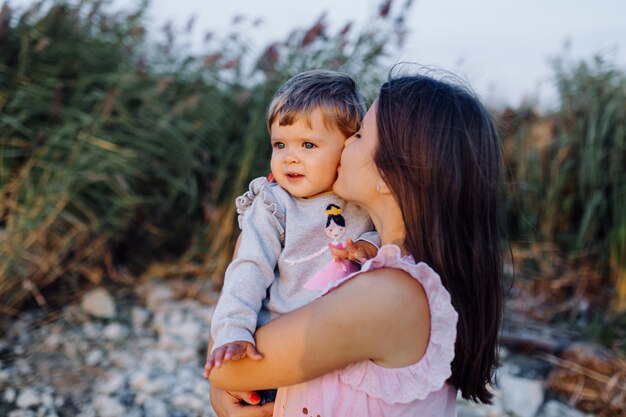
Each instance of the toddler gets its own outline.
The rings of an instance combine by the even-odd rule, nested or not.
[[[258,361],[262,356],[255,348],[254,332],[256,328],[281,315],[296,309],[312,301],[328,283],[359,269],[349,260],[334,260],[329,247],[345,248],[347,243],[353,258],[362,262],[376,254],[379,240],[368,215],[357,206],[338,197],[332,190],[345,140],[357,131],[365,110],[364,103],[353,80],[344,74],[328,71],[308,71],[292,77],[277,91],[269,107],[267,124],[272,139],[271,180],[261,177],[252,181],[247,192],[236,200],[241,235],[237,254],[226,271],[223,289],[212,318],[211,329],[213,348],[204,370],[207,377],[213,366],[220,367],[223,361],[240,359],[247,356]]]

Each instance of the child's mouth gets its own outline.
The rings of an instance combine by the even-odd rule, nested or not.
[[[304,175],[296,173],[287,173],[286,176],[289,181],[296,181],[301,179],[304,178]]]

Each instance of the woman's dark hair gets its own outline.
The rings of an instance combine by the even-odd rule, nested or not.
[[[422,75],[392,78],[381,87],[377,111],[378,146],[374,158],[380,173],[397,198],[406,227],[405,246],[415,260],[426,262],[439,274],[459,315],[452,374],[448,382],[461,390],[463,398],[489,403],[493,395],[487,390],[498,361],[497,342],[502,313],[502,293],[501,289],[502,261],[499,207],[501,180],[501,154],[499,138],[489,113],[466,87]]]

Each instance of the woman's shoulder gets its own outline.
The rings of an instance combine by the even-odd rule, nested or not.
[[[448,292],[444,287],[439,276],[430,266],[423,262],[415,262],[411,255],[405,256],[397,245],[384,245],[379,250],[375,257],[366,261],[362,266],[360,270],[340,280],[335,281],[328,286],[323,293],[323,295],[350,281],[359,282],[359,285],[374,286],[378,292],[393,291],[393,295],[403,298],[407,296],[406,294],[398,294],[398,291],[408,291],[410,296],[420,293],[429,298],[433,297],[437,298],[442,297],[450,299]],[[360,280],[353,280],[358,276]]]
[[[386,353],[377,360],[363,361],[354,364],[339,372],[341,379],[353,388],[392,402],[402,402],[426,398],[429,393],[441,389],[450,375],[456,337],[456,324],[458,316],[451,302],[449,294],[441,282],[439,275],[424,262],[416,263],[411,256],[403,256],[397,246],[387,245],[381,248],[377,256],[363,265],[363,272],[345,285],[346,289],[353,288],[355,293],[359,292],[369,294],[366,302],[375,313],[384,316],[378,326],[385,337],[380,339],[380,349]]]
[[[361,288],[365,293],[370,295],[376,302],[385,303],[393,301],[393,305],[403,309],[406,313],[411,314],[406,309],[411,309],[422,310],[422,307],[428,307],[427,298],[422,284],[412,276],[409,272],[393,267],[383,267],[378,269],[373,269],[356,274],[353,279],[348,280],[345,284],[349,287]]]

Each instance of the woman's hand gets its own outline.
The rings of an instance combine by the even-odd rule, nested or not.
[[[269,402],[261,406],[257,405],[260,400],[259,395],[254,392],[247,392],[227,391],[212,387],[210,389],[210,397],[213,408],[218,417],[271,417],[273,413],[274,402]],[[246,403],[242,405],[242,401]]]

